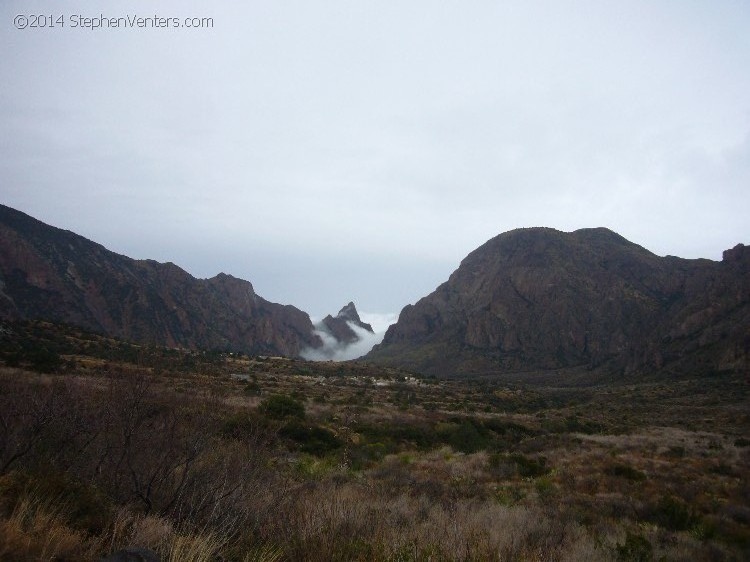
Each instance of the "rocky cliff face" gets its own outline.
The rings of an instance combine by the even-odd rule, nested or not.
[[[307,314],[293,307],[268,302],[255,293],[251,283],[223,274],[207,280],[196,279],[174,264],[135,260],[114,253],[99,245],[73,233],[46,225],[24,214],[0,205],[0,318],[41,319],[72,324],[113,336],[143,343],[191,348],[228,349],[257,354],[297,356],[302,348],[314,348],[322,345]]]
[[[513,230],[491,240],[467,256],[448,281],[414,305],[405,307],[380,344],[366,358],[373,361],[440,375],[540,371],[579,366],[620,374],[662,369],[713,370],[747,368],[750,345],[750,249],[741,245],[726,252],[722,262],[659,257],[606,229],[585,229],[570,233],[541,228]]]
[[[348,325],[351,323],[371,333],[374,333],[371,325],[361,321],[357,310],[353,302],[350,302],[340,310],[336,317],[329,315],[322,320],[319,327],[333,336],[339,342],[346,344],[354,343],[360,339],[354,330]]]

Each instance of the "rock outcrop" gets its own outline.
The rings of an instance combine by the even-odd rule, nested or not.
[[[320,338],[316,336],[309,316],[297,308],[269,302],[256,294],[251,283],[222,273],[211,279],[196,279],[174,264],[132,259],[115,253],[74,233],[49,226],[9,207],[0,205],[0,319],[40,319],[71,324],[108,335],[141,343],[190,348],[217,349],[296,357],[302,348],[315,348],[322,345]]]
[[[659,257],[605,228],[585,229],[569,233],[543,228],[514,230],[497,236],[467,256],[451,277],[430,295],[403,309],[397,323],[389,328],[382,343],[365,358],[372,361],[440,375],[496,374],[551,370],[578,367],[614,374],[649,372],[664,370],[708,373],[718,370],[747,370],[750,351],[750,248],[740,245],[724,253],[722,262]]]
[[[361,321],[357,309],[353,302],[350,302],[340,310],[336,317],[329,315],[322,320],[318,327],[331,335],[339,342],[346,344],[350,344],[360,340],[360,338],[354,330],[350,327],[350,323],[355,325],[371,333],[374,333],[371,325]]]

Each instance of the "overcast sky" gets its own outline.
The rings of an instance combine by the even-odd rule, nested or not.
[[[1,1],[0,6],[0,201],[58,227],[70,229],[127,256],[174,262],[199,278],[223,271],[251,281],[260,295],[321,317],[354,299],[360,311],[388,314],[420,299],[445,280],[466,254],[500,232],[523,226],[548,226],[564,230],[604,225],[660,255],[721,259],[721,251],[750,238],[750,1],[515,1],[387,0],[195,2],[183,0]],[[213,27],[201,29],[81,28],[82,18],[110,17],[213,18]],[[56,27],[17,29],[16,15],[52,14]]]

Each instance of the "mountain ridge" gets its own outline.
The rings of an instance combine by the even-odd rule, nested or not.
[[[406,305],[381,342],[363,359],[377,363],[440,376],[459,376],[580,370],[606,377],[652,372],[708,374],[725,370],[748,371],[750,352],[750,248],[739,244],[723,253],[722,261],[659,256],[604,227],[565,232],[545,227],[516,229],[499,234],[468,254],[444,283],[414,304]],[[50,226],[19,211],[0,205],[0,319],[59,321],[134,342],[175,347],[234,350],[251,354],[317,357],[316,350],[333,345],[338,351],[361,340],[352,325],[372,333],[372,326],[361,321],[353,301],[315,327],[307,314],[294,306],[272,303],[257,295],[251,283],[222,272],[209,279],[197,279],[173,263],[130,259],[72,232]]]
[[[413,305],[407,305],[382,340],[365,358],[370,361],[443,376],[581,368],[624,374],[671,368],[686,368],[688,355],[700,359],[700,370],[747,368],[750,343],[750,304],[750,249],[740,244],[725,253],[723,262],[658,256],[606,228],[589,228],[567,233],[544,227],[511,230],[494,237],[467,255],[447,281]]]
[[[0,319],[43,319],[69,323],[106,334],[141,343],[193,348],[224,348],[256,354],[298,356],[302,348],[318,348],[322,343],[315,334],[309,316],[293,306],[271,303],[256,294],[251,283],[223,273],[209,279],[196,279],[172,262],[160,263],[153,260],[135,260],[111,251],[99,244],[69,231],[50,226],[10,207],[0,205]]]

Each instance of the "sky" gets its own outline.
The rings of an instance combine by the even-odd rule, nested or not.
[[[203,279],[224,272],[253,282],[256,292],[268,300],[294,305],[319,319],[354,300],[364,320],[386,325],[404,307],[435,290],[468,253],[496,235],[518,227],[547,226],[565,231],[604,225],[659,255],[720,259],[722,251],[750,238],[750,2],[721,0],[599,1],[308,0],[203,2],[186,0],[2,0],[0,7],[0,202],[60,228],[71,230],[129,257],[172,262]],[[205,18],[212,19],[202,27],[184,28],[185,18]]]

